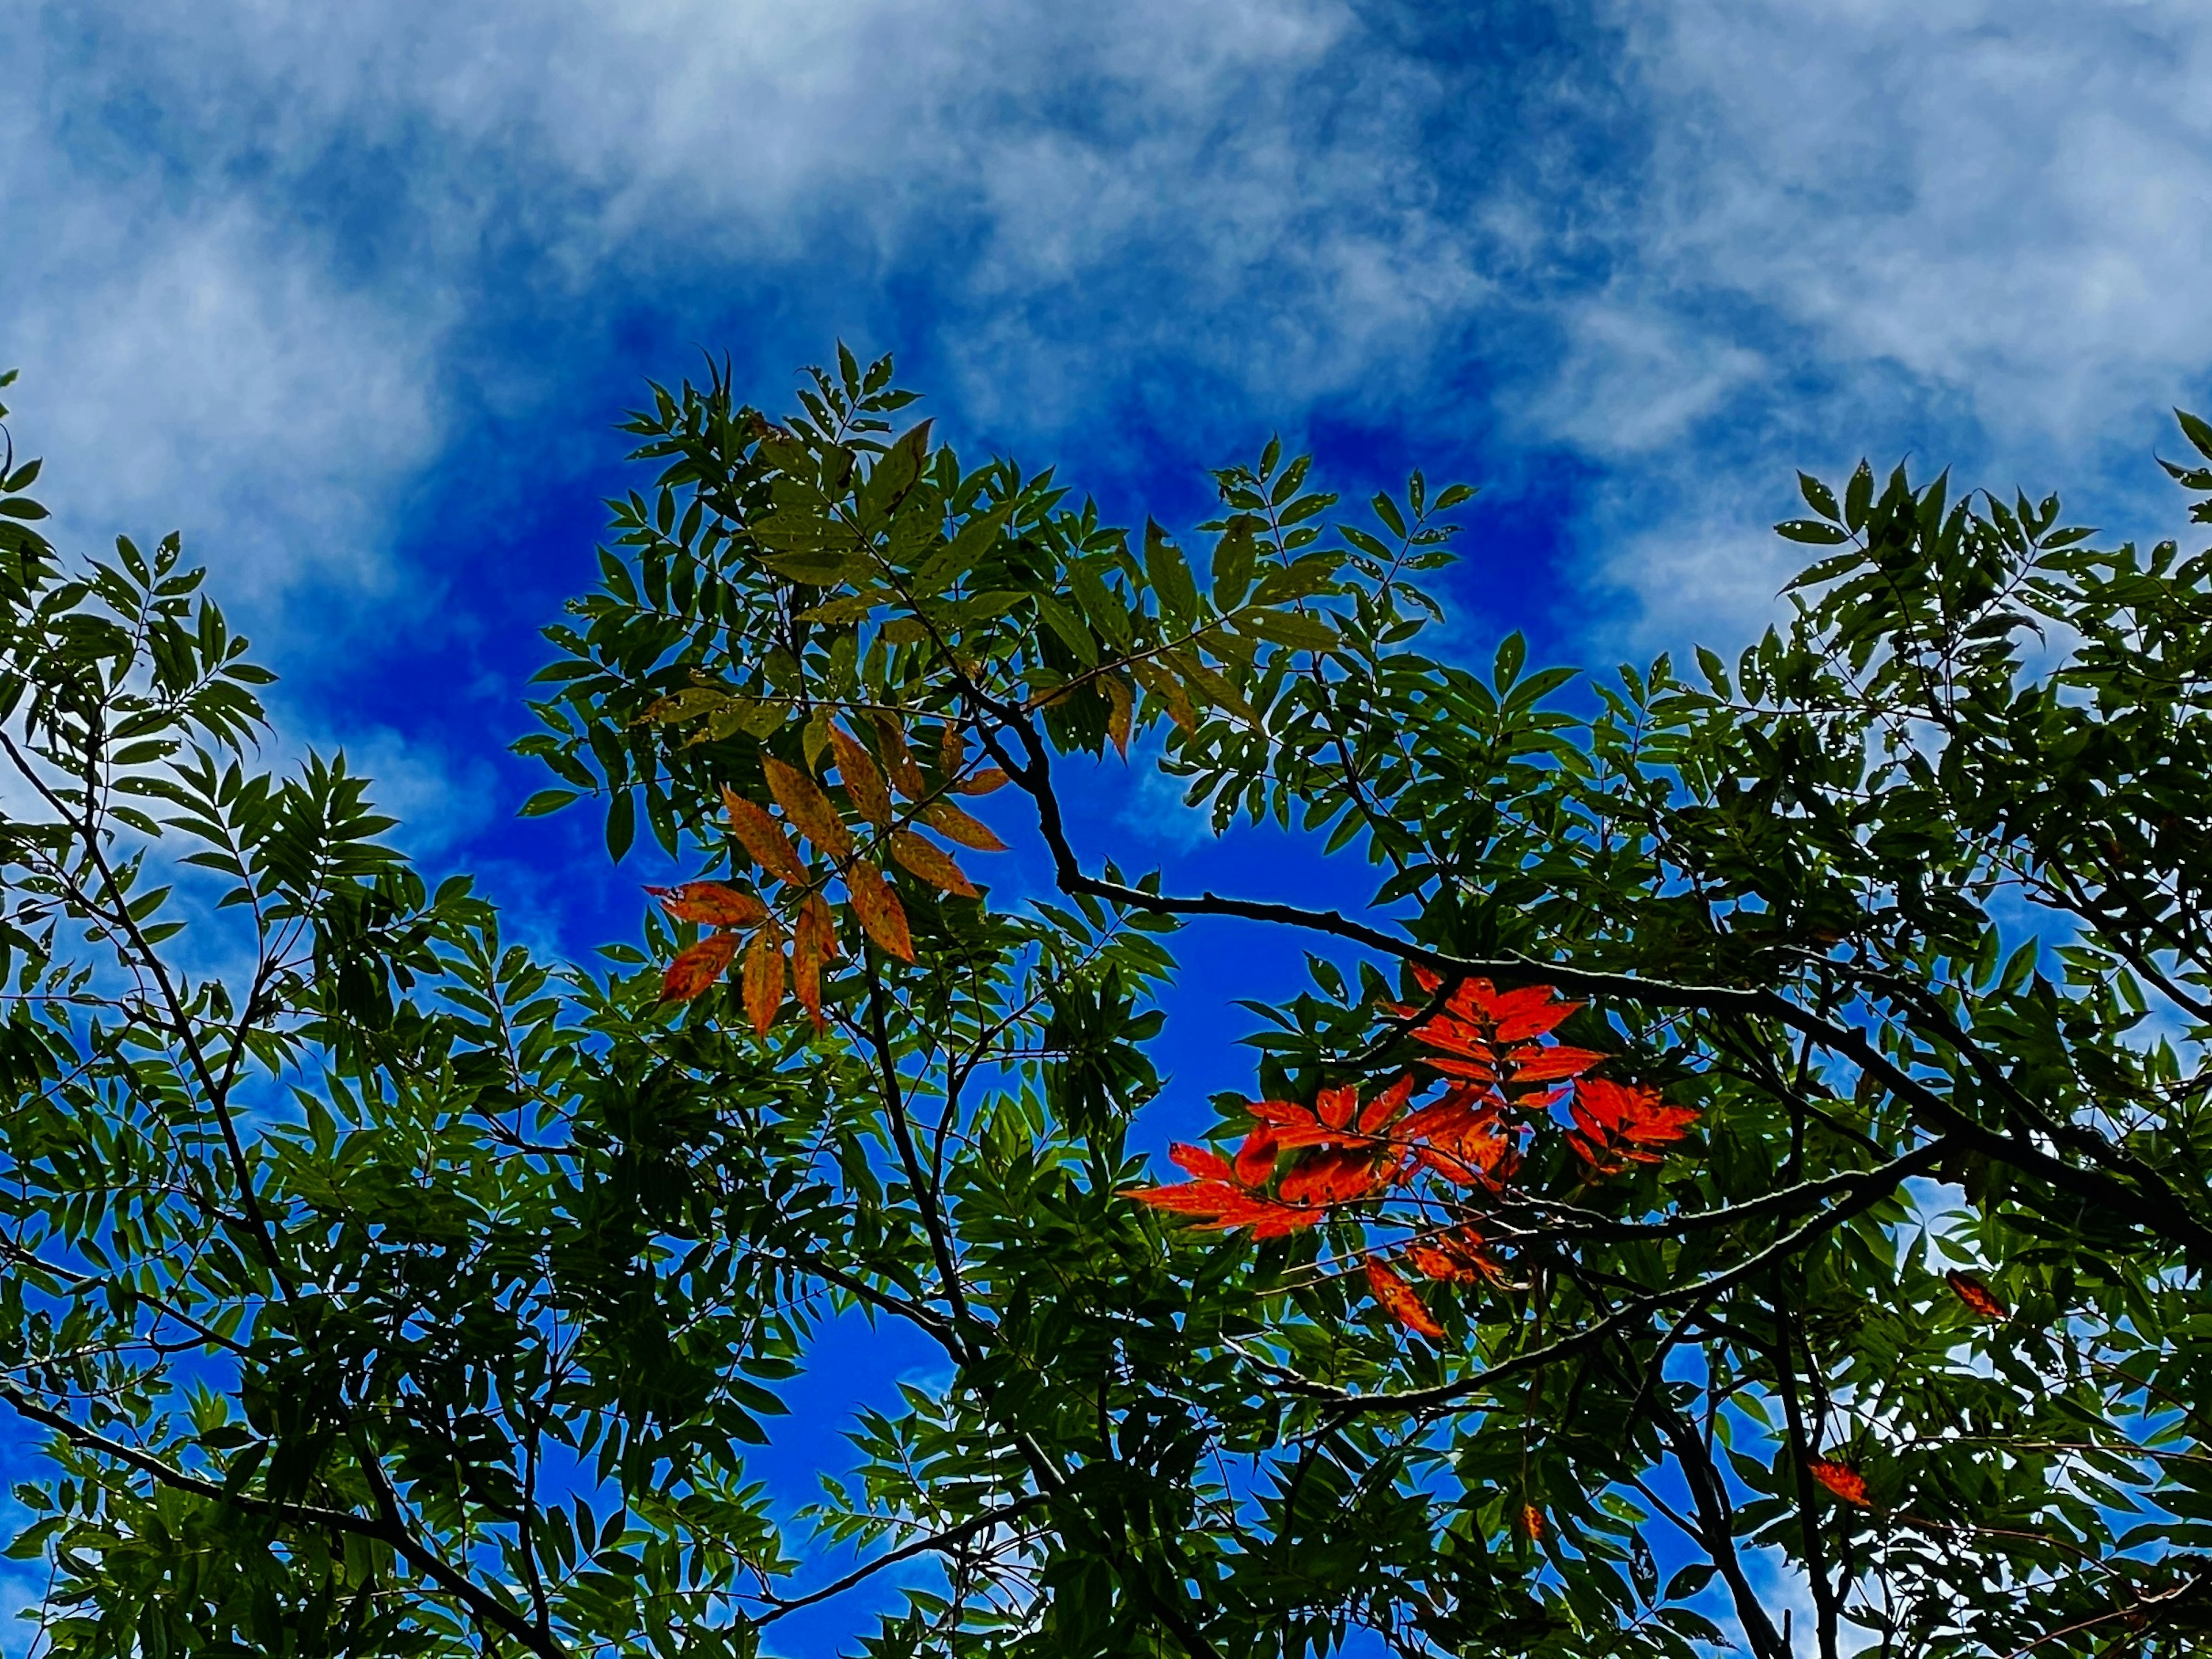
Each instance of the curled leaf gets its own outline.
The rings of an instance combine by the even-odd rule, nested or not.
[[[852,855],[853,845],[848,831],[833,805],[811,777],[773,757],[763,757],[763,769],[772,795],[802,836],[834,860],[842,863]]]
[[[1818,1482],[1844,1502],[1861,1508],[1870,1507],[1864,1476],[1846,1464],[1826,1460],[1812,1460],[1808,1464],[1808,1471]]]
[[[883,775],[859,741],[844,730],[833,725],[829,732],[842,781],[854,807],[864,819],[878,827],[889,826],[891,817],[891,802]]]
[[[679,954],[665,972],[660,1002],[690,1003],[709,988],[732,963],[738,941],[735,934],[724,933],[709,935]]]
[[[1375,1298],[1402,1325],[1431,1340],[1439,1341],[1445,1334],[1408,1284],[1377,1259],[1370,1258],[1365,1265],[1365,1276]]]
[[[958,793],[969,795],[980,795],[990,793],[1003,787],[1010,781],[1008,774],[999,767],[981,768],[957,785]]]
[[[986,825],[950,802],[940,800],[929,803],[918,811],[921,821],[954,842],[980,851],[996,852],[1007,850],[1006,844]]]
[[[854,858],[844,873],[854,912],[869,937],[888,954],[911,963],[915,960],[904,910],[877,866],[864,859]]]
[[[755,896],[717,882],[695,881],[672,887],[647,887],[646,890],[659,899],[664,909],[678,919],[725,927],[750,927],[767,920],[767,908]]]
[[[726,785],[721,788],[726,811],[734,833],[755,863],[778,880],[792,885],[805,885],[807,878],[804,865],[782,829],[765,810]]]
[[[1534,1504],[1523,1502],[1520,1506],[1516,1518],[1518,1528],[1523,1536],[1532,1542],[1540,1541],[1544,1535],[1546,1522],[1542,1511]]]
[[[979,896],[977,890],[969,883],[950,855],[920,835],[909,830],[897,830],[891,833],[889,843],[891,855],[901,866],[921,879],[943,890],[969,898]]]
[[[1279,1144],[1273,1127],[1262,1121],[1249,1133],[1235,1157],[1233,1169],[1236,1180],[1246,1187],[1259,1187],[1273,1175],[1279,1152]]]
[[[2008,1317],[2008,1310],[2002,1301],[1981,1281],[1957,1271],[1946,1273],[1946,1280],[1958,1298],[1980,1317],[1993,1322],[2001,1322]]]

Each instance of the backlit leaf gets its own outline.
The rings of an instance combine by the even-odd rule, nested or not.
[[[927,804],[917,815],[928,826],[957,843],[980,851],[1000,852],[1007,850],[1006,844],[986,825],[951,803],[941,799]]]
[[[778,880],[793,886],[804,885],[808,878],[805,866],[781,826],[762,807],[725,785],[721,791],[726,812],[735,835],[755,862]]]
[[[742,978],[743,1000],[748,1018],[755,1034],[764,1035],[772,1027],[783,997],[785,981],[785,960],[781,931],[764,927],[756,937],[744,959]]]
[[[889,843],[892,857],[905,869],[939,889],[966,897],[975,897],[979,895],[948,854],[913,830],[902,829],[892,832]]]
[[[891,820],[891,800],[883,776],[860,742],[841,727],[832,725],[829,732],[842,781],[856,810],[865,820],[880,828],[888,826]]]
[[[736,952],[738,939],[735,934],[724,933],[709,935],[679,954],[665,969],[660,997],[662,1002],[688,1003],[703,994],[727,969]]]
[[[665,911],[679,919],[723,927],[750,927],[766,921],[768,911],[761,901],[753,896],[713,881],[696,881],[672,887],[648,887],[645,890],[657,897]]]
[[[1403,1326],[1433,1340],[1439,1340],[1445,1335],[1442,1327],[1435,1321],[1412,1287],[1378,1259],[1370,1257],[1365,1265],[1365,1277],[1375,1298]]]
[[[772,756],[763,757],[763,770],[772,795],[802,836],[835,861],[841,863],[853,854],[851,836],[832,804],[811,777]]]
[[[869,937],[887,953],[909,963],[915,960],[904,909],[878,869],[866,860],[854,858],[844,873],[854,912]]]

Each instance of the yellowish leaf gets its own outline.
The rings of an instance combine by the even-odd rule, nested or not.
[[[879,828],[889,826],[891,817],[891,801],[883,776],[860,743],[843,729],[832,725],[830,736],[840,775],[848,797],[863,818]]]
[[[743,999],[749,1020],[756,1033],[763,1035],[773,1026],[784,992],[785,966],[781,932],[771,926],[762,928],[747,953],[742,974]]]
[[[1107,731],[1121,757],[1126,761],[1131,733],[1133,699],[1130,687],[1116,675],[1109,674],[1103,677],[1101,683],[1110,706]]]
[[[908,799],[919,799],[927,793],[927,786],[897,720],[888,713],[878,711],[871,715],[871,722],[878,736],[878,746],[891,786]]]
[[[805,868],[781,828],[763,808],[725,785],[722,791],[726,811],[735,834],[755,863],[779,880],[795,886],[806,884]]]
[[[910,872],[940,890],[967,897],[980,896],[948,854],[911,830],[897,830],[889,838],[892,857]]]
[[[661,1002],[690,1003],[709,988],[730,964],[738,943],[736,935],[726,933],[709,935],[678,955],[665,970],[660,998]]]
[[[1007,850],[1005,843],[986,825],[949,801],[937,800],[921,807],[918,815],[921,821],[957,843],[981,851],[994,852]]]
[[[771,793],[804,837],[832,859],[841,863],[853,854],[852,840],[836,809],[811,777],[771,756],[763,758],[763,768]]]
[[[866,860],[855,858],[846,871],[847,882],[854,912],[869,937],[887,953],[911,963],[915,960],[904,909],[877,867]]]

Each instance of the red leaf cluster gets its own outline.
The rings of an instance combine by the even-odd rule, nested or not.
[[[1663,1146],[1683,1139],[1698,1115],[1695,1109],[1666,1103],[1658,1091],[1647,1085],[1616,1084],[1604,1079],[1585,1079],[1577,1083],[1571,1112],[1577,1130],[1568,1136],[1569,1146],[1601,1176],[1619,1173],[1631,1162],[1656,1164],[1664,1160]]]
[[[1486,979],[1460,981],[1439,1007],[1432,1000],[1443,981],[1417,967],[1414,979],[1433,999],[1427,1008],[1390,1007],[1425,1051],[1418,1064],[1441,1076],[1442,1094],[1416,1107],[1420,1074],[1403,1072],[1362,1101],[1360,1085],[1346,1082],[1320,1088],[1312,1103],[1269,1099],[1251,1103],[1252,1128],[1233,1155],[1182,1144],[1170,1155],[1193,1180],[1133,1191],[1128,1196],[1220,1231],[1249,1226],[1258,1239],[1308,1229],[1340,1208],[1400,1194],[1420,1207],[1429,1224],[1395,1254],[1403,1266],[1426,1280],[1453,1285],[1506,1285],[1508,1273],[1474,1223],[1484,1220],[1486,1198],[1503,1194],[1522,1168],[1524,1138],[1554,1121],[1549,1109],[1571,1097],[1569,1144],[1595,1177],[1620,1174],[1636,1164],[1658,1164],[1699,1115],[1694,1109],[1668,1103],[1656,1089],[1588,1076],[1606,1054],[1547,1040],[1579,1007],[1542,984],[1501,991]],[[1367,1255],[1363,1263],[1370,1291],[1404,1326],[1435,1340],[1443,1331],[1410,1283],[1381,1255]],[[1448,1220],[1439,1230],[1432,1219],[1440,1206]]]

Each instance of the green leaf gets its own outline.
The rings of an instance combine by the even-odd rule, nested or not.
[[[1194,579],[1181,552],[1171,544],[1160,526],[1148,517],[1146,526],[1145,558],[1147,574],[1165,610],[1176,619],[1187,623],[1199,617],[1199,603]]]
[[[1837,544],[1847,541],[1850,536],[1842,527],[1814,520],[1784,520],[1775,526],[1777,533],[1792,541],[1812,544]]]

